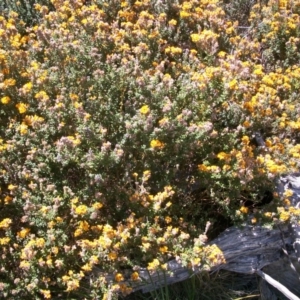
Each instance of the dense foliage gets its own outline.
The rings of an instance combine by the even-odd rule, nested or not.
[[[149,272],[164,265],[169,258],[176,257],[190,267],[202,265],[208,267],[223,260],[217,247],[205,247],[205,228],[208,221],[213,225],[221,219],[236,223],[247,218],[249,208],[244,204],[250,200],[255,204],[279,174],[299,169],[300,146],[299,141],[300,117],[299,87],[300,83],[300,0],[272,0],[249,5],[249,19],[241,25],[233,17],[237,8],[218,0],[163,1],[99,0],[46,1],[9,1],[0,17],[0,177],[1,192],[0,229],[0,294],[9,299],[71,297],[77,293],[88,299],[105,299],[109,291],[129,293],[131,288],[123,284],[124,278],[123,269],[132,268],[131,280],[139,280],[135,266],[148,266]],[[252,222],[272,222],[276,217],[284,222],[299,211],[288,209],[288,197],[277,210],[271,206],[253,213]],[[252,140],[257,132],[266,140],[266,148],[258,147]],[[104,272],[114,273],[115,281],[107,282]],[[33,9],[37,16],[30,20]]]

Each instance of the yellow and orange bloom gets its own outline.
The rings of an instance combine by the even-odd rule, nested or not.
[[[22,114],[26,112],[28,108],[28,105],[24,103],[21,102],[21,103],[16,104],[16,108],[17,108],[20,114]]]
[[[10,218],[7,218],[3,219],[0,223],[0,229],[8,229],[12,223],[12,220]]]
[[[131,275],[131,279],[132,281],[136,281],[139,280],[140,277],[139,276],[138,272],[133,272]]]
[[[160,261],[159,263],[158,259],[154,259],[152,262],[148,263],[148,267],[146,268],[150,271],[153,271],[157,269],[160,265]]]
[[[4,104],[8,104],[11,100],[12,99],[8,96],[5,96],[1,98],[1,103]]]
[[[17,236],[20,238],[24,239],[30,232],[31,231],[30,228],[27,228],[23,229],[21,231],[17,232]]]
[[[78,215],[85,215],[87,213],[88,209],[86,205],[79,205],[79,206],[75,208],[75,213]]]
[[[243,205],[240,209],[240,213],[241,212],[244,214],[248,214],[249,210],[249,208],[244,206]]]
[[[45,299],[51,299],[51,292],[48,290],[46,290],[40,289],[40,293],[44,296]]]
[[[117,273],[115,276],[115,279],[117,282],[124,281],[124,278],[122,274],[121,273]]]
[[[160,141],[156,139],[152,140],[151,140],[150,144],[151,148],[156,149],[160,149],[164,148],[164,143],[163,143]]]

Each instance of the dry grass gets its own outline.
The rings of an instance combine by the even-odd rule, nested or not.
[[[236,300],[249,299],[253,300],[258,299],[260,295],[259,290],[259,278],[255,275],[247,275],[224,271],[220,271],[212,274],[205,272],[192,277],[188,280],[166,287],[160,289],[151,293],[144,294],[141,292],[134,293],[122,299],[125,300],[149,300],[153,299],[158,300],[201,300]]]

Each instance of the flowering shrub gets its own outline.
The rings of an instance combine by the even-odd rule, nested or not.
[[[2,0],[0,4],[0,11],[1,11],[3,15],[7,16],[11,11],[18,13],[19,17],[23,23],[24,22],[27,26],[31,26],[34,25],[41,19],[42,15],[41,15],[36,11],[35,7],[36,3],[38,5],[43,5],[48,8],[46,9],[54,10],[54,8],[51,2],[51,0],[24,0],[16,1],[6,0]]]
[[[139,280],[136,266],[148,267],[150,272],[159,267],[164,268],[168,258],[176,257],[191,267],[216,264],[224,261],[218,248],[205,246],[205,223],[224,217],[234,221],[243,220],[249,211],[244,202],[250,197],[254,202],[278,174],[299,169],[299,130],[300,126],[298,93],[300,73],[299,58],[299,25],[300,1],[270,1],[264,6],[254,5],[250,14],[248,34],[239,34],[238,22],[231,22],[222,7],[221,1],[136,1],[116,0],[70,1],[52,0],[53,10],[36,2],[35,9],[40,18],[36,26],[26,26],[15,11],[0,17],[0,153],[1,212],[0,229],[1,258],[0,265],[0,291],[4,297],[13,298],[39,297],[47,299],[79,294],[89,299],[98,299],[110,291],[128,293],[132,290],[125,283],[124,268],[132,268],[131,281]],[[251,140],[257,131],[266,138],[266,149],[257,148]],[[105,272],[115,274],[112,283],[105,278]],[[270,212],[265,212],[257,221],[274,215]],[[95,268],[101,273],[93,276]],[[282,220],[287,218],[279,211]]]

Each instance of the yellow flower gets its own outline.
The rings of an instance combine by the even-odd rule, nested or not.
[[[298,217],[300,214],[300,209],[298,209],[294,207],[289,207],[289,212],[293,215]]]
[[[240,209],[240,210],[243,214],[247,214],[249,211],[248,207],[242,206]]]
[[[191,3],[188,1],[184,1],[182,5],[182,7],[183,11],[187,11],[191,9],[192,7],[192,3]]]
[[[0,229],[8,229],[10,226],[12,222],[13,221],[9,218],[7,218],[3,219],[0,223]]]
[[[56,217],[56,221],[59,223],[62,223],[63,221],[64,220],[60,217]]]
[[[163,253],[163,254],[168,252],[168,247],[166,246],[161,246],[159,249],[160,252]]]
[[[220,58],[225,58],[227,54],[226,52],[222,51],[221,51],[216,55]]]
[[[197,265],[196,266],[200,264],[201,260],[199,257],[195,257],[197,258],[193,258],[192,261],[193,265]]]
[[[282,173],[286,171],[286,167],[283,165],[279,165],[274,162],[275,161],[270,160],[266,162],[266,166],[269,172],[273,173],[274,174],[278,173]]]
[[[180,47],[176,47],[172,46],[171,47],[167,47],[165,50],[165,53],[168,53],[166,54],[170,53],[176,55],[176,54],[180,54],[182,53],[182,49]]]
[[[78,205],[80,206],[76,207],[75,212],[77,215],[85,215],[87,212],[87,206],[85,205]]]
[[[200,41],[201,39],[201,35],[199,34],[191,34],[191,38],[194,43],[196,43]]]
[[[77,135],[76,138],[73,136],[69,136],[67,137],[69,141],[73,143],[74,146],[76,146],[82,143],[81,142],[81,141],[79,137]]]
[[[115,276],[115,280],[118,282],[125,280],[124,279],[123,275],[121,273],[117,273]]]
[[[285,211],[282,211],[280,214],[279,219],[284,222],[289,220],[290,218],[290,213]]]
[[[274,85],[274,81],[272,79],[269,75],[266,75],[263,77],[261,82],[264,84],[268,86],[272,86]]]
[[[24,123],[22,123],[19,127],[18,125],[18,130],[19,130],[21,135],[25,135],[28,131],[28,126]]]
[[[108,258],[111,260],[116,260],[117,258],[117,253],[113,252],[111,252],[108,254]]]
[[[287,189],[283,194],[283,196],[288,197],[292,196],[293,194],[293,190],[289,189]]]
[[[159,125],[162,126],[163,126],[168,123],[169,119],[166,117],[165,117],[160,120],[159,121]]]
[[[65,284],[70,278],[70,277],[66,275],[65,275],[63,277],[62,275],[62,280]]]
[[[40,248],[43,248],[45,244],[45,240],[43,238],[40,238],[36,239],[36,246]]]
[[[69,280],[67,283],[67,290],[66,290],[67,292],[78,289],[79,287],[79,280],[77,279],[71,279],[73,280]]]
[[[84,265],[80,268],[84,271],[87,272],[92,271],[92,266],[88,263]]]
[[[138,272],[133,272],[131,275],[131,280],[133,281],[137,281],[139,279],[139,275]]]
[[[12,191],[16,190],[18,186],[11,184],[10,185],[9,183],[8,190]]]
[[[148,250],[151,246],[152,245],[148,242],[143,242],[142,245],[142,247],[144,250]]]
[[[34,126],[36,124],[44,121],[44,118],[40,117],[36,115],[32,116],[26,115],[24,119],[23,118],[23,123],[21,124],[25,124],[29,126]]]
[[[97,202],[93,204],[92,207],[96,210],[98,210],[102,208],[103,206],[103,204],[99,202]]]
[[[214,165],[208,167],[208,171],[210,171],[212,173],[219,173],[220,172],[220,168],[218,166]]]
[[[80,221],[79,224],[79,228],[84,231],[89,231],[87,230],[91,227],[90,226],[87,221]]]
[[[92,255],[90,258],[90,264],[95,265],[93,264],[98,264],[99,262],[99,260],[97,256],[96,255]]]
[[[180,11],[180,17],[183,18],[188,18],[191,14],[189,12],[185,11]]]
[[[206,252],[208,252],[208,259],[214,264],[220,263],[224,263],[226,262],[223,253],[217,245],[213,244],[205,249]]]
[[[59,251],[59,248],[57,247],[53,247],[52,246],[51,251],[54,255],[57,255]]]
[[[3,237],[5,238],[0,238],[0,245],[6,245],[10,242],[10,238],[8,237]]]
[[[77,237],[83,234],[83,230],[79,228],[77,228],[74,233],[74,237]]]
[[[140,108],[140,113],[144,115],[147,115],[150,111],[150,110],[148,105],[145,105]]]
[[[231,168],[231,166],[227,164],[225,164],[224,166],[223,164],[222,170],[226,172],[230,170]]]
[[[73,104],[76,109],[81,108],[83,104],[80,102],[75,101]]]
[[[237,89],[237,85],[238,83],[236,79],[234,79],[230,81],[228,85],[230,90],[233,90]]]
[[[172,19],[167,23],[172,26],[176,26],[177,25],[177,21],[174,19]]]
[[[50,254],[47,258],[46,263],[48,267],[51,267],[53,264],[53,262],[51,257]]]
[[[251,220],[252,225],[253,224],[256,224],[257,222],[257,218],[253,217]]]
[[[264,215],[265,217],[270,218],[272,217],[272,213],[270,212],[265,212]]]
[[[26,93],[30,92],[32,88],[32,84],[33,83],[29,82],[24,85],[23,86],[23,91]]]
[[[198,50],[192,49],[191,48],[190,53],[195,56],[198,52],[196,51]]]
[[[199,164],[198,167],[199,170],[203,172],[207,172],[208,171],[208,167],[207,166],[203,164]]]
[[[46,101],[49,100],[49,97],[45,91],[42,91],[38,92],[35,96],[35,98],[42,101]]]
[[[151,140],[150,144],[151,148],[156,149],[162,149],[164,146],[164,144],[160,141],[156,139],[152,140]]]
[[[8,104],[11,100],[12,99],[8,96],[5,96],[1,98],[2,105],[3,104]]]
[[[42,206],[39,211],[44,215],[47,214],[50,209],[50,207],[44,206]]]
[[[148,265],[147,269],[150,270],[154,270],[160,265],[160,261],[159,263],[158,259],[154,259],[152,262],[148,263]]]
[[[17,231],[17,236],[20,238],[24,238],[29,234],[30,230],[29,228],[26,228],[22,230],[18,232]]]
[[[30,263],[28,261],[24,260],[23,259],[20,263],[20,268],[23,269],[28,270],[30,267]]]
[[[104,224],[103,230],[103,234],[109,238],[112,239],[115,235],[116,234],[115,231],[112,226],[108,225],[107,223],[105,226]]]
[[[149,179],[151,175],[151,171],[147,170],[143,172],[143,180],[145,181],[149,180]]]
[[[51,292],[48,290],[46,290],[40,289],[40,291],[43,295],[45,299],[51,299]]]
[[[243,126],[247,128],[250,127],[251,123],[250,125],[250,122],[246,120],[246,121],[243,122]]]
[[[16,104],[16,108],[18,109],[20,114],[22,114],[26,112],[28,107],[28,105],[21,102],[21,103]]]
[[[14,86],[16,84],[16,80],[11,78],[4,80],[3,85],[4,83],[4,88],[6,88],[10,86]]]
[[[263,66],[261,65],[255,65],[254,70],[252,73],[252,74],[260,76],[263,75]]]
[[[286,8],[288,1],[286,0],[279,0],[278,3],[280,8]]]
[[[250,140],[248,136],[243,136],[242,138],[242,142],[247,145],[250,143]]]
[[[228,160],[229,157],[230,159],[230,155],[225,153],[226,152],[221,152],[217,154],[217,157],[221,160]]]
[[[70,200],[72,204],[74,204],[78,203],[79,200],[78,197],[76,197]]]
[[[75,94],[71,93],[69,95],[72,101],[76,101],[79,100],[79,96]]]
[[[216,41],[216,40],[219,36],[220,35],[213,32],[214,31],[204,29],[200,34],[196,33],[197,34],[191,34],[191,36],[192,42],[196,43],[203,42],[211,42]]]
[[[165,222],[168,224],[172,222],[172,218],[168,216],[165,217]]]

